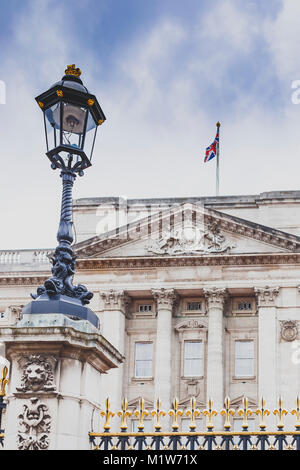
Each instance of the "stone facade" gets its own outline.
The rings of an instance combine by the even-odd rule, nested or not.
[[[120,409],[122,396],[126,396],[131,409],[135,408],[141,395],[151,407],[158,395],[166,409],[177,396],[181,407],[188,406],[190,397],[195,396],[199,408],[205,407],[209,396],[213,398],[216,408],[223,407],[224,398],[229,395],[233,407],[240,407],[244,395],[248,396],[250,405],[257,406],[262,395],[270,408],[274,407],[278,396],[282,396],[287,407],[293,408],[300,387],[300,192],[284,192],[264,193],[258,196],[120,201],[116,198],[88,199],[75,201],[74,218],[78,240],[75,250],[78,257],[76,281],[85,284],[94,294],[90,307],[99,315],[102,335],[125,357],[125,363],[102,379],[102,403],[109,395],[114,410]],[[49,276],[48,250],[23,251],[0,252],[0,326],[12,326],[20,316],[20,306],[28,303],[30,293]]]

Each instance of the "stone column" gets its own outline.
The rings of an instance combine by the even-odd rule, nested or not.
[[[223,358],[224,343],[223,307],[226,296],[226,289],[222,288],[206,288],[204,292],[207,304],[208,324],[207,375],[207,402],[210,397],[213,401],[214,407],[219,412],[224,406],[224,356]],[[215,430],[221,430],[223,419],[219,414],[214,420],[215,426]]]
[[[268,422],[274,421],[272,411],[277,406],[278,391],[276,375],[278,369],[277,364],[277,314],[275,301],[279,293],[279,287],[261,287],[254,288],[258,304],[258,389],[259,401],[263,396],[266,401],[266,406],[271,412]]]
[[[166,411],[170,409],[172,400],[175,394],[172,388],[172,312],[174,303],[176,299],[175,289],[162,289],[152,289],[152,293],[157,305],[157,332],[156,341],[155,364],[155,393],[154,400],[160,398],[162,402],[162,408]]]
[[[130,299],[123,290],[111,289],[107,291],[100,291],[100,296],[103,303],[103,310],[100,314],[101,331],[104,337],[108,339],[119,352],[123,355],[125,354],[125,343],[126,333],[125,328],[126,310],[130,302]],[[111,403],[111,409],[115,412],[121,409],[121,403],[123,396],[124,367],[121,364],[117,369],[112,371],[104,380],[106,385],[104,389],[108,392],[108,396],[103,396],[103,401],[109,396]],[[114,420],[117,427],[117,419]]]
[[[117,367],[124,358],[100,333],[98,329],[85,320],[76,321],[59,314],[24,314],[22,320],[13,326],[0,328],[0,341],[4,341],[6,348],[6,356],[10,363],[10,381],[8,389],[4,446],[5,450],[88,450],[90,446],[88,432],[100,430],[99,411],[103,404],[100,399],[103,375],[113,368]]]

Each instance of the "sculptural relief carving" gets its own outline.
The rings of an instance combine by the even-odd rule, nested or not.
[[[45,392],[54,391],[56,388],[54,382],[54,375],[53,370],[55,365],[56,359],[53,357],[46,357],[38,355],[33,355],[21,359],[23,370],[21,378],[21,383],[20,387],[15,388],[20,392],[28,392],[47,391]]]
[[[296,340],[298,336],[298,322],[296,321],[289,320],[287,321],[280,321],[281,331],[281,338],[285,341],[291,342],[292,341]]]
[[[18,441],[18,450],[46,450],[49,446],[49,437],[51,418],[47,406],[40,402],[39,398],[33,397],[28,402],[28,404],[23,404],[23,412],[18,416],[19,420]]]
[[[236,245],[226,240],[226,239],[217,223],[213,223],[208,226],[207,230],[202,230],[198,227],[192,226],[188,226],[175,230],[167,232],[164,232],[161,238],[157,240],[151,240],[147,247],[147,251],[157,254],[178,255],[221,253],[229,252]]]

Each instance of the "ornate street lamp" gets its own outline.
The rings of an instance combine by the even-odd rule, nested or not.
[[[68,66],[61,81],[57,82],[47,91],[38,96],[36,100],[43,112],[47,151],[46,154],[50,160],[52,169],[61,169],[62,184],[63,188],[62,193],[61,213],[59,227],[57,235],[58,245],[52,258],[52,277],[46,280],[43,286],[39,287],[36,294],[32,295],[35,300],[23,309],[23,313],[61,313],[77,319],[86,319],[97,326],[98,322],[97,316],[85,306],[94,295],[83,285],[73,285],[73,278],[75,271],[75,256],[72,247],[73,239],[72,206],[72,188],[77,175],[82,176],[85,169],[90,166],[98,127],[106,120],[105,116],[95,96],[90,94],[80,78],[81,72],[74,64]]]

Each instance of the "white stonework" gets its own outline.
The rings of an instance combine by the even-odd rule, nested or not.
[[[96,198],[75,201],[74,218],[78,242],[74,247],[77,255],[76,282],[86,285],[94,294],[90,307],[100,317],[100,333],[126,358],[122,366],[102,376],[98,400],[102,402],[109,396],[115,413],[120,409],[122,396],[126,396],[132,409],[137,406],[139,397],[143,397],[150,407],[158,396],[164,403],[164,409],[176,395],[182,408],[189,405],[190,396],[196,396],[198,407],[203,410],[209,397],[213,399],[215,408],[222,407],[226,396],[230,397],[234,408],[240,407],[243,395],[247,396],[252,407],[258,406],[261,395],[265,398],[267,407],[274,408],[279,394],[283,397],[285,407],[292,409],[300,391],[300,191],[265,193],[259,195],[177,199],[133,200],[119,202],[118,198]],[[31,292],[49,276],[50,268],[47,256],[51,250],[11,250],[0,254],[0,328],[11,328],[20,316],[21,307],[29,302]],[[153,344],[153,355],[145,358],[149,372],[143,377],[136,374],[136,343]],[[185,343],[198,343],[202,356],[186,357]],[[185,365],[188,360],[203,364],[193,375],[186,373]],[[40,401],[48,407],[51,417],[51,430],[55,424],[55,418],[47,401]],[[250,346],[244,357],[243,343]],[[9,355],[2,348],[4,357]],[[66,372],[66,381],[71,381]],[[187,223],[182,226],[184,216]]]
[[[35,450],[90,449],[88,433],[93,425],[94,413],[99,414],[101,407],[102,374],[119,365],[123,359],[117,350],[93,327],[85,321],[73,321],[57,314],[41,315],[25,315],[22,320],[13,326],[0,329],[0,339],[6,346],[6,354],[10,364],[10,381],[5,420],[5,450]]]

